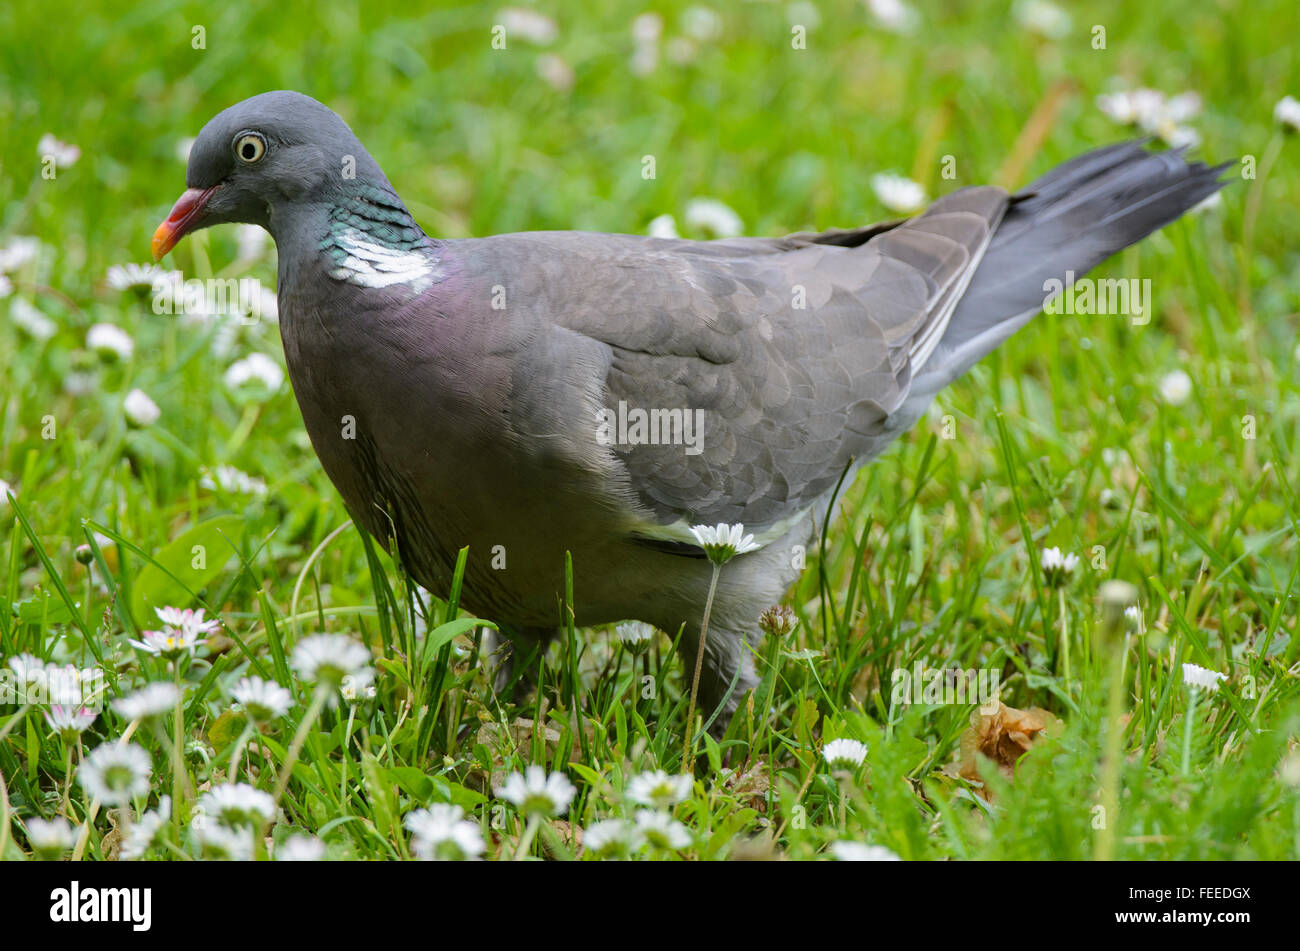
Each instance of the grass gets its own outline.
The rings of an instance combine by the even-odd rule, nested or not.
[[[223,627],[180,672],[182,707],[130,730],[153,764],[150,790],[128,807],[96,810],[75,776],[84,755],[131,729],[109,706],[77,740],[58,737],[36,709],[0,704],[0,857],[28,854],[27,820],[62,815],[86,829],[85,858],[116,857],[123,827],[170,794],[174,812],[150,857],[196,853],[195,797],[232,776],[270,793],[284,777],[283,816],[265,831],[277,844],[294,832],[319,836],[332,858],[407,858],[403,815],[438,802],[461,805],[493,857],[581,855],[576,830],[634,812],[625,792],[635,773],[679,769],[689,677],[668,635],[643,656],[625,654],[610,631],[572,630],[548,659],[535,703],[521,709],[496,699],[476,650],[483,631],[459,612],[456,589],[424,595],[353,528],[308,444],[290,391],[239,393],[222,382],[230,363],[252,351],[282,357],[271,323],[190,325],[153,315],[146,299],[105,286],[107,267],[145,259],[152,230],[184,185],[176,148],[221,107],[267,88],[296,88],[327,102],[350,122],[430,233],[450,237],[549,227],[634,232],[701,195],[726,201],[754,235],[857,224],[888,216],[869,188],[873,172],[899,170],[937,193],[1011,174],[1020,182],[1081,151],[1125,136],[1093,104],[1116,83],[1201,94],[1200,155],[1217,160],[1253,155],[1258,175],[1227,188],[1221,207],[1187,218],[1107,263],[1098,275],[1151,280],[1154,320],[1043,315],[941,397],[927,418],[852,484],[789,603],[800,620],[792,636],[760,646],[764,685],[721,745],[708,738],[689,796],[674,808],[688,843],[639,853],[664,858],[823,857],[836,839],[881,845],[905,859],[1296,859],[1300,841],[1297,537],[1300,425],[1295,341],[1300,283],[1297,148],[1270,120],[1274,102],[1299,90],[1294,3],[1074,7],[1071,35],[1044,41],[1006,17],[1009,4],[919,5],[924,31],[907,37],[880,30],[860,3],[807,4],[718,7],[722,29],[680,65],[667,58],[689,3],[663,3],[662,58],[648,77],[629,71],[636,3],[544,3],[561,28],[552,47],[576,72],[569,94],[537,79],[539,49],[519,40],[492,51],[493,8],[443,3],[416,15],[371,4],[232,6],[106,3],[72,18],[25,0],[1,10],[0,247],[21,234],[40,238],[40,254],[15,274],[0,347],[0,473],[17,495],[0,513],[0,653],[103,669],[108,698],[179,672],[131,646],[159,602],[205,608]],[[972,705],[894,702],[891,672],[918,664],[999,671],[1007,705],[1048,710],[1059,724],[1007,773],[958,769]],[[295,647],[314,632],[346,633],[370,647],[377,675],[375,698],[309,712],[315,692],[290,669]],[[534,824],[492,790],[530,762],[565,771],[577,790],[565,818]],[[188,276],[252,276],[274,285],[273,252],[241,261],[229,227],[187,239],[174,259]],[[254,734],[231,706],[233,683],[251,673],[292,690],[290,715]],[[1111,578],[1136,586],[1144,629],[1132,635],[1105,629],[1097,591]],[[99,321],[121,326],[136,342],[131,358],[103,363],[85,349],[85,331]],[[867,762],[847,779],[830,773],[818,751],[835,736],[866,742]],[[42,180],[35,145],[46,131],[83,149],[79,163]],[[203,487],[201,473],[225,464],[265,480],[264,495]],[[1047,586],[1039,552],[1054,545],[1083,559],[1065,588]],[[1227,684],[1191,705],[1183,662],[1225,672]],[[163,409],[156,425],[129,427],[121,403],[138,386]],[[49,340],[34,339],[11,319],[23,300],[56,325]],[[1181,368],[1194,383],[1186,403],[1161,398],[1161,380]],[[809,22],[807,50],[789,48],[793,16]],[[1107,27],[1107,49],[1092,49],[1091,25]],[[955,159],[956,180],[939,177],[944,155]],[[1042,135],[1020,138],[1037,113]]]

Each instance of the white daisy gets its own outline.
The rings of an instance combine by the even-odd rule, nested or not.
[[[38,238],[27,236],[14,236],[4,247],[0,248],[0,272],[11,272],[19,270],[25,265],[38,257],[41,249],[41,244]]]
[[[10,507],[9,494],[17,496],[16,488],[0,478],[0,513],[5,513]]]
[[[1184,683],[1192,689],[1205,690],[1212,693],[1217,691],[1220,685],[1228,679],[1226,675],[1191,663],[1184,663],[1182,666]]]
[[[685,34],[702,43],[711,42],[721,36],[723,25],[721,17],[712,9],[704,6],[693,6],[687,8],[683,13],[681,19],[682,30]]]
[[[1056,546],[1042,550],[1040,564],[1048,587],[1058,588],[1065,584],[1073,574],[1079,565],[1079,557],[1073,553],[1064,553]]]
[[[833,769],[845,769],[852,770],[862,765],[868,753],[867,745],[859,741],[848,738],[839,738],[826,743],[823,748],[823,756],[828,764]]]
[[[102,358],[111,361],[128,361],[133,353],[134,347],[133,338],[123,330],[115,325],[107,323],[97,323],[88,330],[86,337],[86,347]]]
[[[1136,605],[1130,605],[1124,609],[1125,622],[1128,628],[1133,631],[1137,632],[1142,630],[1142,618],[1141,609]]]
[[[1051,39],[1059,39],[1069,32],[1072,24],[1070,16],[1064,9],[1046,0],[1018,0],[1014,8],[1017,21],[1030,31]]]
[[[23,820],[26,830],[29,844],[35,854],[46,860],[59,860],[76,842],[76,832],[66,819],[60,816],[48,820],[34,816]]]
[[[667,42],[666,52],[669,59],[679,65],[686,65],[692,63],[697,57],[698,49],[695,41],[686,37],[673,37]]]
[[[642,653],[651,646],[657,632],[655,626],[639,621],[631,621],[616,625],[616,631],[620,641],[626,649],[634,653]]]
[[[251,476],[235,467],[227,465],[220,465],[210,470],[206,468],[201,470],[200,487],[210,490],[240,495],[263,496],[268,492],[265,480]]]
[[[289,690],[274,682],[265,680],[256,676],[247,676],[236,683],[232,689],[232,695],[250,719],[259,724],[266,724],[287,714],[292,705],[292,696]]]
[[[75,397],[81,397],[91,395],[100,391],[99,377],[97,373],[74,370],[64,374],[62,385],[64,392]]]
[[[1158,386],[1161,397],[1164,401],[1173,406],[1181,405],[1187,401],[1192,393],[1193,387],[1192,380],[1185,371],[1179,369],[1170,372],[1161,378]]]
[[[1274,120],[1282,125],[1284,129],[1290,132],[1300,132],[1300,101],[1289,95],[1285,95],[1275,106],[1273,116]]]
[[[52,159],[56,168],[68,168],[74,165],[80,159],[81,151],[78,146],[60,141],[51,133],[46,133],[38,142],[37,151],[42,160]]]
[[[146,751],[138,745],[112,742],[98,746],[83,760],[78,771],[79,781],[88,794],[106,806],[122,805],[137,797],[147,794],[153,766]]]
[[[148,653],[170,659],[175,659],[187,653],[192,656],[198,645],[197,639],[189,637],[182,632],[166,630],[147,630],[142,633],[142,640],[128,640],[131,645]]]
[[[274,860],[279,861],[288,861],[311,862],[322,861],[325,857],[325,844],[319,839],[313,836],[302,834],[293,834],[286,839],[274,849]]]
[[[207,637],[217,632],[220,628],[220,621],[215,618],[205,618],[205,609],[182,609],[169,606],[154,609],[156,615],[166,627],[179,630],[197,637]]]
[[[84,677],[82,670],[70,664],[62,665],[49,664],[44,667],[43,676],[44,699],[51,703],[69,708],[65,715],[70,718],[69,723],[75,722],[72,718],[84,716],[89,712],[80,709],[92,700],[91,690],[98,687],[100,682],[97,678],[97,673],[90,673],[90,677]],[[98,700],[98,689],[93,699]]]
[[[914,31],[919,23],[919,17],[916,11],[902,0],[865,0],[867,7],[880,26],[890,31],[902,34]]]
[[[656,217],[649,223],[647,232],[649,236],[662,239],[676,239],[680,237],[674,216],[670,214],[664,214]]]
[[[445,804],[436,804],[428,808],[414,811],[404,817],[404,825],[412,834],[412,850],[417,857],[427,861],[441,860],[454,861],[471,860],[481,855],[485,848],[481,832],[477,824],[465,820],[464,811],[460,806]]]
[[[159,841],[160,834],[170,820],[171,812],[171,796],[162,796],[156,810],[148,811],[129,827],[122,843],[121,858],[129,861],[140,860]]]
[[[161,416],[161,411],[157,404],[145,393],[137,388],[131,390],[123,401],[123,411],[129,423],[139,428],[144,428],[152,425],[158,421]]]
[[[704,525],[692,526],[690,530],[711,561],[718,565],[724,564],[734,556],[751,552],[761,547],[754,540],[753,535],[746,535],[742,524],[729,525],[725,523],[720,523],[715,527]]]
[[[325,683],[337,688],[341,686],[345,678],[351,676],[356,684],[367,684],[374,676],[373,668],[369,666],[372,656],[364,645],[344,635],[332,634],[318,634],[304,638],[295,645],[291,660],[291,665],[303,681]]]
[[[6,276],[0,273],[0,298],[8,297],[13,292],[13,286],[12,281]]]
[[[558,27],[554,20],[537,11],[525,8],[511,7],[498,12],[496,22],[505,27],[507,41],[516,36],[530,43],[541,46],[549,45],[555,41],[559,33]]]
[[[719,238],[732,238],[740,235],[743,230],[743,221],[735,211],[719,200],[707,198],[697,198],[688,202],[684,214],[686,226],[690,229],[707,233]]]
[[[879,173],[872,176],[870,180],[871,185],[881,203],[890,211],[901,214],[908,214],[921,208],[927,201],[927,196],[923,186],[907,177],[893,173]]]
[[[632,24],[634,51],[630,69],[634,75],[647,76],[654,72],[658,65],[659,43],[663,29],[663,18],[655,13],[645,13],[636,17]]]
[[[1097,96],[1096,103],[1101,112],[1119,124],[1137,126],[1149,134],[1156,135],[1173,147],[1196,145],[1200,136],[1193,130],[1180,124],[1198,115],[1202,107],[1200,96],[1192,91],[1169,97],[1156,90],[1140,88],[1130,91],[1123,90]]]
[[[340,688],[340,692],[344,700],[349,704],[356,705],[364,701],[374,699],[377,694],[376,687],[363,676],[360,680],[354,675],[349,674],[343,678]]]
[[[94,723],[97,717],[96,713],[84,707],[64,706],[55,704],[43,713],[48,726],[67,741],[73,741]]]
[[[229,827],[260,826],[270,821],[275,815],[275,804],[271,794],[245,783],[215,785],[200,797],[199,804],[204,814]]]
[[[258,384],[272,392],[277,392],[282,386],[284,379],[284,371],[277,362],[268,356],[259,352],[255,352],[232,364],[227,370],[224,376],[224,381],[227,387],[233,390],[242,388],[250,383]]]
[[[154,286],[155,281],[166,273],[156,265],[150,264],[141,265],[134,263],[128,263],[124,265],[116,265],[109,267],[106,273],[106,282],[110,288],[121,291],[133,289],[142,289],[151,290]]]
[[[1287,755],[1279,765],[1278,771],[1279,777],[1285,784],[1295,789],[1300,789],[1300,751],[1294,751]]]
[[[815,28],[821,24],[821,16],[815,4],[810,0],[796,0],[787,7],[787,19],[792,24],[803,25],[811,29]]]
[[[162,715],[173,710],[180,696],[177,686],[170,682],[155,682],[112,702],[113,709],[126,720],[142,720],[149,717]]]
[[[204,619],[204,609],[193,610],[164,607],[155,609],[156,614],[165,625],[161,631],[144,631],[140,641],[130,640],[129,644],[150,653],[172,660],[186,654],[192,656],[201,642],[220,628],[217,619]]]
[[[197,858],[208,861],[248,861],[252,859],[253,851],[253,838],[257,831],[246,829],[233,829],[214,823],[205,823],[194,831],[194,840],[197,852]]]
[[[11,322],[34,340],[41,342],[49,340],[57,331],[57,325],[23,297],[15,297],[10,301],[9,314]]]
[[[690,794],[693,781],[691,776],[683,774],[669,774],[662,770],[655,770],[634,776],[627,783],[626,792],[627,798],[635,804],[662,809],[668,809],[687,798]]]
[[[1163,105],[1163,114],[1162,118],[1166,121],[1177,123],[1195,118],[1202,111],[1202,101],[1200,95],[1192,90],[1165,99]]]
[[[498,796],[514,804],[519,811],[529,816],[558,816],[566,812],[576,790],[566,775],[560,772],[549,773],[541,766],[535,764],[527,767],[523,774],[516,772],[509,775],[502,786],[494,790]]]
[[[901,861],[898,855],[886,847],[849,841],[836,841],[831,844],[831,851],[835,858],[841,861]]]
[[[1203,213],[1215,211],[1222,207],[1223,201],[1222,191],[1216,191],[1211,194],[1194,205],[1188,211],[1189,214],[1198,215]]]
[[[539,76],[547,85],[558,92],[566,93],[572,90],[576,81],[576,75],[572,66],[560,56],[548,53],[538,57],[536,64],[536,69]]]
[[[642,809],[635,814],[636,830],[648,845],[661,850],[675,851],[685,848],[691,844],[693,840],[689,829],[670,815],[664,812]]]
[[[17,686],[26,691],[33,688],[43,689],[47,681],[45,663],[38,658],[28,653],[23,652],[8,659],[8,666],[16,676]],[[0,502],[7,503],[6,494],[11,488],[0,479]]]
[[[610,858],[623,858],[644,846],[644,839],[633,823],[627,819],[612,818],[598,821],[585,829],[582,842],[584,849],[600,856]]]
[[[259,282],[256,292],[257,296],[252,303],[252,314],[259,318],[264,318],[277,323],[279,318],[277,293]]]
[[[654,13],[646,13],[635,18],[632,24],[632,33],[634,41],[641,43],[656,42],[662,37],[663,23],[662,17]]]

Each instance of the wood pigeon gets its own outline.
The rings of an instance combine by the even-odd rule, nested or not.
[[[395,553],[421,585],[445,591],[460,548],[470,547],[462,603],[507,629],[517,653],[532,657],[560,626],[566,552],[572,554],[577,624],[589,626],[638,618],[674,635],[682,628],[691,666],[712,569],[690,527],[741,522],[759,546],[722,568],[710,620],[700,692],[702,710],[722,709],[721,726],[757,680],[751,654],[759,615],[788,591],[840,478],[873,459],[922,416],[933,397],[1041,311],[1055,283],[1079,276],[1218,191],[1223,168],[1186,162],[1179,151],[1149,152],[1137,141],[1101,148],[1064,163],[1016,194],[988,186],[957,189],[915,217],[846,230],[708,241],[578,232],[535,232],[446,241],[425,235],[375,160],[335,112],[303,94],[276,90],[237,103],[209,120],[190,150],[185,191],[153,238],[159,259],[186,233],[222,222],[252,223],[268,229],[278,247],[278,308],[287,369],[314,448],[356,523]]]

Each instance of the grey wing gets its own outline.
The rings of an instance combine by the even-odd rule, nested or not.
[[[634,533],[665,541],[688,541],[686,525],[740,521],[763,542],[777,537],[831,489],[852,460],[870,458],[897,435],[886,422],[907,396],[911,380],[937,344],[1007,205],[1006,192],[979,186],[951,194],[914,219],[853,231],[702,243],[626,238],[637,250],[604,248],[617,271],[599,270],[601,306],[568,308],[550,318],[558,325],[604,343],[611,350],[604,402],[611,420],[620,421],[613,448],[641,508],[653,516]],[[634,412],[659,413],[658,433],[649,424],[637,439]],[[700,419],[703,433],[686,432],[686,422]]]

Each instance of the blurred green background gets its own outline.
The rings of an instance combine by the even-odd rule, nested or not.
[[[491,30],[505,5],[377,3],[66,3],[17,0],[0,9],[0,137],[5,207],[27,189],[36,141],[46,131],[83,148],[83,163],[67,181],[38,194],[26,226],[75,255],[90,277],[111,264],[146,257],[150,232],[183,183],[175,143],[196,133],[213,113],[242,98],[277,87],[299,90],[326,102],[350,123],[431,233],[448,237],[541,227],[642,232],[650,219],[702,194],[721,198],[738,211],[752,234],[861,223],[884,215],[867,184],[872,172],[893,169],[920,177],[933,191],[992,179],[1031,113],[1058,79],[1078,83],[1032,165],[1031,172],[1124,135],[1093,103],[1115,84],[1201,94],[1203,154],[1222,158],[1265,149],[1274,102],[1296,88],[1300,15],[1291,1],[1063,5],[1071,19],[1070,35],[1051,41],[1015,20],[1010,2],[918,3],[918,27],[906,35],[884,30],[863,2],[741,2],[715,5],[716,29],[707,41],[689,12],[697,3],[548,2],[529,7],[552,18],[559,32],[547,46],[510,36],[506,51],[491,48]],[[635,17],[649,11],[662,18],[657,67],[646,76],[633,71]],[[1294,247],[1298,226],[1280,214],[1260,228],[1261,251]],[[556,56],[572,70],[572,89],[561,91],[539,78],[539,59]],[[931,161],[915,168],[927,129],[948,109]],[[937,153],[956,156],[958,180],[939,182]],[[1280,207],[1300,200],[1292,182],[1269,197]],[[1092,50],[1089,30],[1096,23],[1107,28],[1107,49]],[[791,49],[791,25],[807,25],[807,50]],[[657,179],[642,180],[640,158],[657,157]],[[206,30],[206,50],[190,48],[195,25]]]
[[[1123,857],[1294,857],[1298,801],[1274,780],[1297,703],[1296,583],[1300,426],[1296,339],[1300,304],[1300,139],[1273,120],[1275,103],[1300,91],[1300,7],[1293,0],[1064,4],[1066,29],[1045,29],[1009,0],[915,4],[911,30],[896,30],[865,2],[435,4],[106,2],[82,5],[12,0],[0,7],[0,246],[22,234],[44,243],[0,306],[29,302],[55,325],[45,341],[0,318],[0,478],[14,487],[43,547],[41,559],[15,524],[8,537],[5,598],[33,604],[10,643],[86,656],[68,619],[44,621],[51,576],[63,575],[107,644],[125,633],[73,555],[88,517],[154,554],[198,523],[235,514],[244,524],[250,561],[205,580],[207,604],[240,631],[259,627],[259,591],[284,610],[307,556],[346,516],[307,443],[289,387],[258,400],[221,383],[236,355],[279,350],[273,326],[193,328],[149,313],[148,301],[105,285],[108,267],[147,260],[151,233],[184,187],[183,146],[216,111],[255,93],[287,87],[315,96],[346,118],[430,234],[450,238],[532,228],[643,233],[665,213],[691,238],[684,210],[697,197],[724,201],[757,236],[859,224],[891,216],[871,187],[872,175],[891,170],[917,179],[932,195],[991,180],[1016,185],[1085,150],[1138,134],[1102,113],[1097,96],[1138,87],[1200,96],[1195,157],[1254,160],[1255,178],[1235,177],[1218,206],[1190,216],[1106,264],[1101,273],[1152,279],[1157,317],[1139,329],[1122,320],[1042,316],[941,397],[935,411],[860,479],[824,559],[832,598],[842,595],[858,535],[870,542],[860,598],[831,639],[810,623],[784,669],[771,763],[787,792],[802,784],[814,726],[847,734],[841,713],[914,737],[873,747],[880,794],[853,827],[910,857],[1077,857],[1092,854],[1087,803],[1095,791],[1094,754],[1040,760],[1032,783],[1006,792],[1001,819],[967,803],[939,819],[931,804],[969,711],[912,711],[901,728],[879,686],[892,663],[1008,664],[1010,704],[1050,706],[1086,733],[1102,719],[1048,664],[1056,624],[1027,570],[1026,548],[1057,544],[1086,558],[1068,606],[1075,638],[1091,623],[1097,583],[1114,576],[1137,584],[1152,634],[1134,717],[1130,812],[1116,853]],[[1262,698],[1217,711],[1204,784],[1166,768],[1183,721],[1174,715],[1182,659],[1258,680]],[[348,532],[319,561],[303,602],[366,606],[374,600],[359,540]],[[190,276],[249,274],[274,282],[273,257],[239,261],[234,227],[187,238],[170,261]],[[119,325],[136,341],[132,358],[98,366],[92,389],[69,387],[69,373],[89,371],[85,331],[98,321]],[[201,469],[229,463],[268,483],[258,498],[200,487]],[[81,148],[80,160],[42,180],[36,144],[47,133]],[[132,387],[143,387],[162,409],[156,426],[128,428],[121,401]],[[506,50],[492,49],[493,24],[528,22],[521,9],[549,17],[554,36],[508,32]],[[487,685],[469,680],[450,720],[479,717]],[[811,569],[790,600],[816,622],[818,578]],[[1162,382],[1181,369],[1193,383],[1187,400],[1168,399]],[[812,801],[834,819],[835,789],[815,787]],[[961,435],[925,449],[947,414]],[[42,439],[46,413],[74,438]],[[54,776],[62,760],[48,749],[36,759]],[[792,26],[806,26],[806,49],[792,49]],[[446,746],[460,776],[470,752]],[[119,583],[144,561],[123,555]],[[655,156],[656,177],[642,178],[643,156]],[[1109,555],[1103,568],[1088,563],[1097,544]],[[943,156],[954,159],[956,178],[940,177]],[[1257,423],[1258,438],[1242,438],[1246,415]]]

